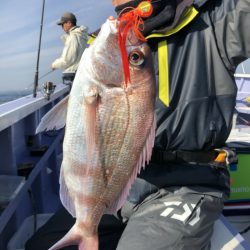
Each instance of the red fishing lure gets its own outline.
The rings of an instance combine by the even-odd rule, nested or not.
[[[126,48],[126,44],[127,36],[128,32],[132,29],[137,38],[142,41],[147,41],[141,32],[143,29],[144,22],[143,19],[148,17],[152,14],[153,8],[151,2],[151,0],[146,0],[148,1],[143,1],[135,8],[133,8],[129,11],[127,11],[127,8],[124,9],[118,18],[119,22],[119,26],[118,39],[121,52],[123,67],[125,84],[126,88],[129,81],[130,81],[130,77],[129,64]]]

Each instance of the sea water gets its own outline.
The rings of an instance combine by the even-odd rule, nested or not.
[[[8,102],[22,97],[30,94],[30,91],[24,90],[20,90],[22,91],[14,91],[0,92],[0,104]]]

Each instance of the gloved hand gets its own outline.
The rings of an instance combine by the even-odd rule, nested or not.
[[[142,30],[141,31],[144,36],[146,36],[152,32],[153,30],[158,29],[164,26],[165,27],[172,24],[173,21],[175,16],[176,10],[177,5],[176,0],[152,0],[153,12],[150,17],[144,20],[144,26]],[[115,8],[115,10],[118,15],[122,12],[130,11],[132,9],[127,7],[129,7],[136,8],[142,0],[134,0],[120,5]]]

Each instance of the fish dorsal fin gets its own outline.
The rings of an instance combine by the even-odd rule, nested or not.
[[[43,116],[37,128],[36,129],[36,133],[43,132],[43,131],[56,130],[60,129],[64,127],[66,122],[67,111],[69,95],[65,97],[58,103],[47,113]]]
[[[110,214],[114,214],[116,212],[122,207],[126,200],[129,193],[131,187],[135,180],[137,176],[140,172],[142,168],[145,168],[145,165],[149,163],[150,160],[152,155],[152,151],[154,144],[155,133],[156,125],[156,115],[154,115],[154,120],[149,134],[144,147],[137,162],[131,175],[129,180],[128,180],[127,184],[120,195],[118,199],[113,202],[106,211],[106,213]]]

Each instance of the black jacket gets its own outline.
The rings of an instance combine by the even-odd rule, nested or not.
[[[158,93],[156,106],[157,116],[157,130],[155,148],[165,151],[195,151],[191,154],[200,155],[199,151],[205,151],[224,146],[231,130],[233,113],[235,105],[237,89],[234,77],[234,73],[238,64],[250,57],[250,33],[248,32],[250,24],[250,0],[200,0],[194,1],[201,5],[197,8],[198,12],[192,7],[193,1],[187,0],[176,0],[180,3],[192,3],[182,14],[178,24],[171,27],[166,27],[148,36],[149,42],[154,53],[157,78],[161,74],[158,84]],[[140,174],[133,185],[128,198],[130,202],[137,204],[144,200],[147,195],[161,188],[173,186],[190,186],[194,189],[219,197],[227,198],[230,192],[229,179],[229,173],[227,169],[219,169],[209,164],[190,164],[186,162],[167,162],[155,161],[154,156],[152,161]],[[159,70],[165,62],[167,66]],[[166,92],[169,86],[169,98]],[[157,64],[160,57],[161,64]]]
[[[178,24],[181,28],[161,28],[159,32],[156,31],[148,37],[151,46],[154,53],[157,76],[159,72],[158,67],[158,46],[159,42],[166,41],[167,45],[168,73],[161,85],[161,91],[164,91],[164,84],[169,84],[169,106],[165,105],[163,99],[157,96],[157,131],[155,147],[166,150],[185,150],[194,151],[222,147],[227,139],[231,129],[233,111],[234,111],[237,89],[234,78],[234,73],[238,64],[250,57],[250,0],[210,0],[208,1],[196,1],[199,3],[207,2],[200,7],[196,6],[198,14],[185,25],[181,25],[185,18],[190,14],[192,6],[186,8],[185,13],[183,13]]]

